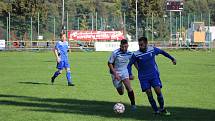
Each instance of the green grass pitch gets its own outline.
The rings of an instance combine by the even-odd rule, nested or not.
[[[121,121],[139,121],[137,120],[146,121],[152,120],[154,121],[171,120],[184,121],[182,120],[191,121],[207,121],[215,120],[215,52],[201,51],[182,51],[171,50],[173,51],[167,51],[177,59],[177,65],[172,65],[171,61],[161,55],[157,57],[157,63],[159,67],[163,84],[163,89],[162,89],[165,101],[165,105],[172,114],[170,117],[156,116],[152,115],[152,110],[148,102],[146,95],[142,93],[137,78],[137,73],[135,70],[134,73],[136,78],[131,82],[136,96],[137,110],[136,112],[130,112],[129,101],[126,92],[123,96],[119,96],[114,88],[108,71],[107,62],[110,52],[70,52],[70,61],[73,81],[77,85],[74,87],[68,87],[65,76],[65,70],[56,80],[54,85],[50,85],[50,78],[55,71],[56,62],[52,52],[8,52],[0,51],[0,121]],[[125,113],[121,115],[114,114],[112,107],[117,101],[122,101],[126,107]]]

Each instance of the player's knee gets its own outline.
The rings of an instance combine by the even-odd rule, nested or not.
[[[133,91],[134,90],[130,87],[126,88],[128,93],[129,92]]]
[[[156,94],[159,95],[162,93],[161,90],[161,88],[160,87],[156,87],[155,90]]]
[[[145,91],[147,95],[148,96],[152,96],[152,92],[151,89],[146,89],[146,91]]]
[[[149,101],[154,100],[153,97],[151,90],[147,90],[146,93]]]

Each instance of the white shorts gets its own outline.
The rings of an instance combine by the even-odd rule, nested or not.
[[[129,79],[129,75],[128,71],[125,71],[121,72],[115,72],[118,73],[119,76],[121,80],[116,80],[114,75],[112,73],[111,75],[114,87],[117,88],[123,87],[122,86],[122,80]]]

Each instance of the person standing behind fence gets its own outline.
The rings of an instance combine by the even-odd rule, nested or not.
[[[58,69],[51,78],[51,83],[54,84],[55,78],[62,73],[63,69],[67,70],[66,71],[66,76],[68,84],[68,86],[74,86],[74,84],[72,82],[70,67],[68,56],[69,46],[68,42],[66,40],[66,34],[63,32],[61,32],[60,35],[60,41],[57,42],[55,46],[53,52],[54,50],[54,54],[56,58],[57,63],[57,67],[56,68]]]

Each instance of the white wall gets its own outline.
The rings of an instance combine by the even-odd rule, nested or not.
[[[119,48],[120,48],[120,42],[95,42],[95,50],[98,51],[113,51]],[[131,51],[135,51],[139,49],[138,42],[128,42],[129,45],[128,50]]]

